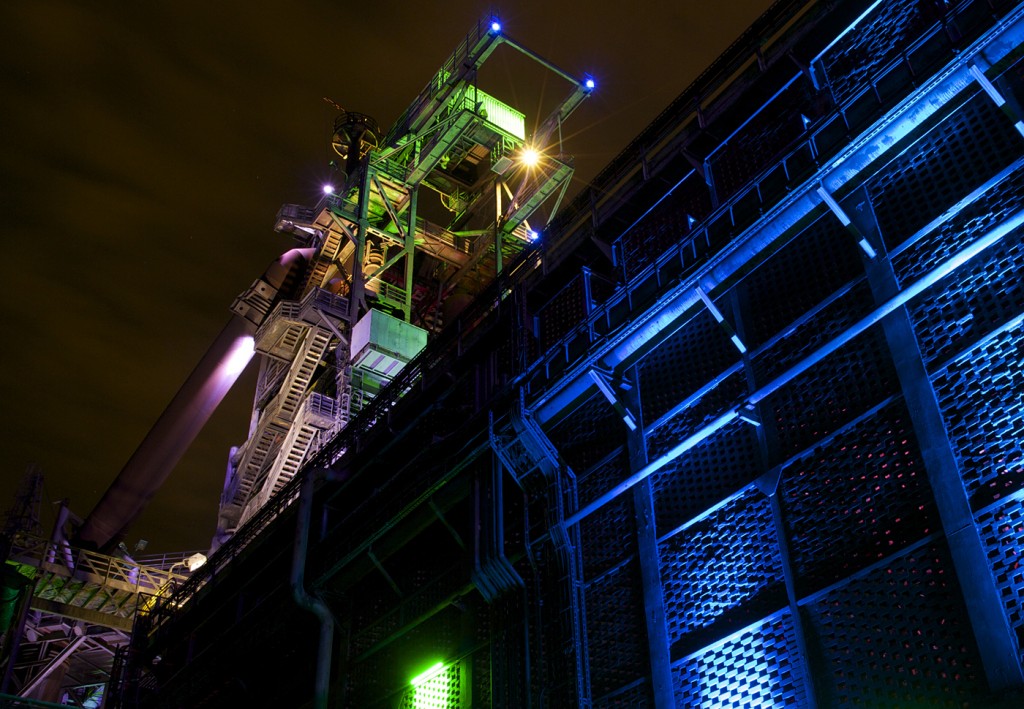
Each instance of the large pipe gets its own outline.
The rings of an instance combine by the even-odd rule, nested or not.
[[[128,528],[139,516],[148,502],[161,486],[254,355],[254,333],[292,271],[307,262],[312,254],[312,249],[291,249],[271,264],[263,275],[260,296],[266,303],[259,317],[235,315],[226,325],[84,522],[76,537],[79,545],[107,550],[122,540]]]
[[[328,704],[334,633],[334,616],[324,601],[308,592],[305,587],[305,571],[314,492],[317,471],[307,471],[301,483],[299,505],[297,515],[297,524],[293,549],[293,560],[290,578],[290,584],[295,601],[303,609],[315,615],[320,622],[320,628],[317,659],[315,674],[315,695],[313,705],[314,709],[326,709]]]

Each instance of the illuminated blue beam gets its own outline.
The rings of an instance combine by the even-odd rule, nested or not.
[[[811,368],[895,311],[975,257],[996,244],[1009,234],[1024,224],[1024,210],[1021,210],[952,257],[895,295],[866,316],[753,393],[745,403],[727,411],[602,495],[566,519],[566,526],[574,525],[627,490],[656,472],[739,417],[746,407],[760,402]]]

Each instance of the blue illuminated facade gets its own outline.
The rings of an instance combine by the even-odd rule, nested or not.
[[[339,706],[385,706],[406,690],[411,669],[437,657],[458,671],[461,707],[907,707],[1020,706],[1024,684],[1024,268],[1024,136],[1019,130],[1024,87],[1024,5],[993,1],[783,2],[777,3],[568,207],[498,285],[442,334],[338,441],[307,466],[306,476],[323,475],[313,516],[322,520],[308,566],[312,590],[329,605],[346,631],[337,644],[331,694]],[[277,523],[244,553],[226,549],[207,569],[243,621],[208,632],[201,603],[158,610],[145,652],[171,658],[234,639],[251,636],[260,614],[289,604],[284,590],[258,600],[244,588],[280,586],[288,571],[254,561],[287,544],[294,525]],[[296,645],[295,667],[309,668],[317,641],[277,611],[258,642]],[[191,682],[216,696],[214,680],[156,671],[151,679],[167,691]],[[313,684],[304,670],[288,674],[301,697]],[[239,659],[235,674],[254,673]]]

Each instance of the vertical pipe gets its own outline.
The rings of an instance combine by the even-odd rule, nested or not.
[[[308,611],[317,617],[320,622],[320,628],[315,676],[314,696],[313,709],[327,709],[331,674],[334,626],[334,617],[327,605],[320,599],[308,593],[305,587],[305,569],[309,539],[309,530],[311,522],[314,491],[317,471],[310,470],[306,472],[301,483],[293,552],[293,559],[290,583],[294,599],[300,608]]]

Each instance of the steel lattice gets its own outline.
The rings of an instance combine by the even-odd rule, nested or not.
[[[1007,617],[1014,632],[1019,658],[1024,663],[1024,566],[1022,566],[1021,551],[1024,546],[1024,501],[1018,496],[1004,502],[995,508],[977,515],[976,520],[998,590],[1002,599]]]
[[[798,707],[805,706],[804,674],[796,641],[792,618],[787,611],[742,631],[723,641],[682,659],[673,665],[676,704],[680,707],[697,707],[739,709],[754,707]]]
[[[589,656],[592,694],[597,699],[645,675],[648,659],[642,590],[638,562],[633,560],[587,585],[585,593],[588,652]]]
[[[977,649],[967,622],[967,614],[945,543],[940,540],[892,559],[889,563],[832,590],[804,607],[811,635],[820,644],[823,666],[815,673],[827,706],[919,706],[961,708],[985,691]]]
[[[682,455],[653,476],[654,503],[659,534],[666,534],[750,483],[761,471],[756,445],[749,424],[741,421],[729,425]]]
[[[836,435],[790,464],[783,470],[780,490],[789,539],[792,564],[802,590],[810,592],[851,575],[859,570],[920,540],[938,529],[938,516],[908,415],[902,402],[898,400]]]
[[[1024,456],[1022,449],[1024,434],[1024,325],[1019,321],[953,361],[933,378],[936,393],[952,446],[957,458],[965,487],[974,509],[979,509],[1024,487]]]
[[[727,632],[717,631],[719,636],[769,614],[785,604],[781,560],[770,503],[755,487],[748,489],[706,518],[674,534],[659,545],[662,584],[670,644],[688,647],[706,645],[709,638],[707,630],[717,623],[725,623]],[[691,634],[703,639],[695,643]]]
[[[881,232],[888,248],[892,249],[1011,163],[1024,152],[1024,141],[1009,119],[983,94],[979,94],[923,137],[915,146],[898,157],[868,183],[868,187]]]

